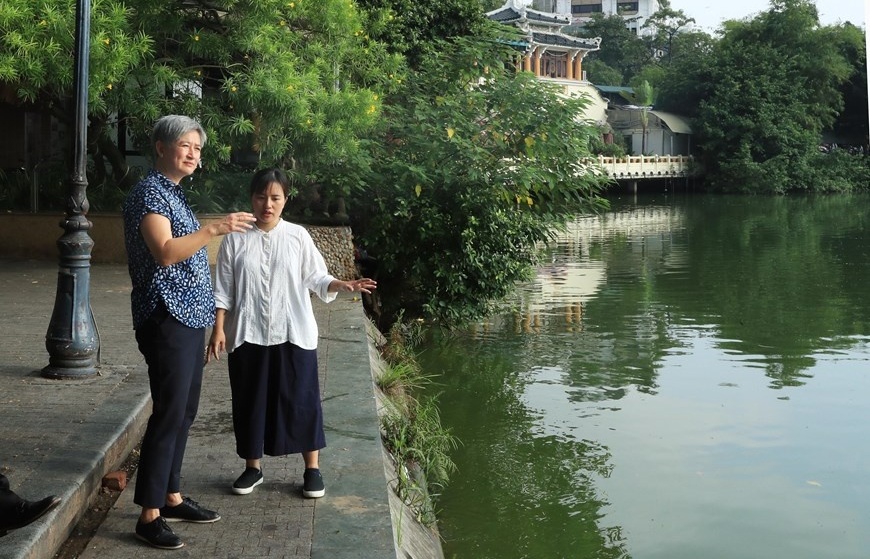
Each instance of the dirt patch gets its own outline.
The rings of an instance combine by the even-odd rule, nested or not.
[[[77,559],[87,546],[119,497],[121,492],[102,487],[92,501],[79,522],[74,528],[70,536],[55,555],[53,559]],[[138,445],[117,470],[126,472],[128,481],[132,478],[138,465],[140,448]]]

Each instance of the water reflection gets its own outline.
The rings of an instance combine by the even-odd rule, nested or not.
[[[862,557],[870,545],[870,491],[863,481],[870,467],[864,424],[870,405],[860,396],[870,390],[870,327],[868,323],[870,270],[867,198],[759,199],[700,197],[615,207],[608,215],[579,218],[557,238],[535,280],[524,286],[499,314],[454,337],[434,336],[422,359],[428,371],[439,374],[443,419],[465,443],[455,457],[461,471],[442,498],[445,550],[458,559],[562,557],[771,558]]]

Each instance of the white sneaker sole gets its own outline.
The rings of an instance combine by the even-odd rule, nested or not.
[[[325,488],[324,490],[314,491],[307,491],[303,490],[302,495],[306,498],[320,498],[324,496],[325,494]]]
[[[244,495],[249,494],[253,491],[255,487],[263,483],[264,479],[261,478],[255,482],[252,486],[245,488],[240,488],[233,486],[231,491],[235,494],[240,495]]]

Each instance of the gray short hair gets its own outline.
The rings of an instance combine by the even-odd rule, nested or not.
[[[151,139],[152,150],[158,141],[168,144],[176,142],[182,136],[194,130],[198,132],[200,136],[202,145],[205,145],[207,138],[206,132],[200,124],[195,120],[189,117],[181,115],[166,115],[157,120],[154,126]]]

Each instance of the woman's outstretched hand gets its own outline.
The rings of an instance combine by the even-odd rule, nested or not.
[[[330,290],[350,292],[360,292],[368,294],[377,287],[377,282],[369,278],[363,278],[349,281],[336,280],[330,287],[336,288]]]

